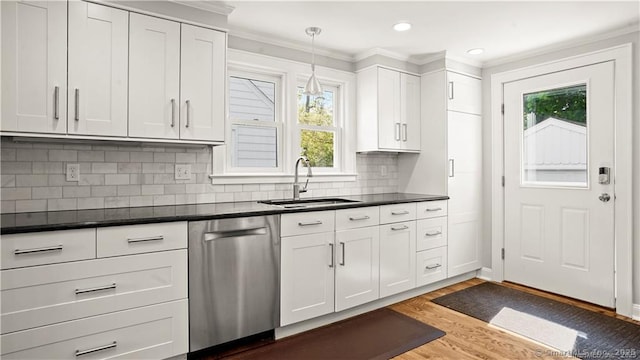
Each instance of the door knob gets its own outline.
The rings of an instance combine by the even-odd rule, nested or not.
[[[603,202],[608,202],[611,198],[609,194],[605,193],[604,193],[599,196],[599,200]]]

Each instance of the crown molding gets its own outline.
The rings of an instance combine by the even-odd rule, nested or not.
[[[372,56],[380,55],[397,60],[410,62],[410,57],[396,52],[391,51],[381,48],[373,48],[357,54],[353,57],[353,61],[357,62],[363,60]]]
[[[169,0],[170,1],[182,5],[213,13],[214,13],[226,16],[230,15],[235,9],[235,7],[224,3],[220,1],[191,0]]]

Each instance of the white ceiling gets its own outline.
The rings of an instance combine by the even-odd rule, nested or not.
[[[458,58],[465,58],[476,63],[483,63],[540,48],[616,30],[636,26],[640,17],[640,1],[521,1],[499,2],[477,1],[471,2],[449,1],[412,1],[406,2],[384,1],[225,1],[236,9],[228,17],[230,33],[259,40],[307,50],[310,50],[310,39],[305,33],[305,28],[311,26],[322,27],[322,32],[316,39],[316,44],[320,49],[343,58],[357,59],[360,55],[378,49],[418,62],[432,54],[444,51]],[[412,29],[402,33],[396,32],[391,28],[397,21],[407,21],[413,24]],[[466,50],[477,47],[484,48],[485,52],[480,55],[468,55]]]

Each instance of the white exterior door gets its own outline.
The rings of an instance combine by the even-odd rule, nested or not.
[[[378,68],[378,118],[379,138],[378,136],[379,147],[383,149],[400,149],[401,129],[400,92],[400,73],[395,71],[382,68]]]
[[[315,317],[334,312],[334,286],[335,282],[334,273],[335,264],[334,243],[334,232],[311,234],[283,237],[281,241],[281,326],[283,326]]]
[[[518,283],[609,307],[615,307],[614,288],[614,84],[614,62],[606,62],[508,83],[504,85],[505,109],[505,279]],[[611,182],[605,185],[599,181],[599,171],[601,167],[610,169]]]
[[[179,111],[180,41],[180,23],[138,14],[130,13],[129,71],[129,136],[136,137],[170,139],[178,139],[180,126]]]
[[[409,221],[407,222],[397,223],[380,226],[380,297],[384,297],[415,288],[416,235],[416,221]]]
[[[66,133],[67,127],[66,118],[67,36],[67,3],[60,1],[33,2],[29,1],[0,1],[2,16],[2,76],[1,131],[10,131],[53,133]]]
[[[420,77],[408,74],[401,73],[401,103],[402,101],[401,111],[402,117],[401,132],[402,148],[406,150],[412,150],[419,151],[421,145],[420,141],[421,127],[421,113],[420,96],[421,92],[420,88],[421,84]]]
[[[336,311],[341,311],[379,298],[379,230],[377,226],[335,232],[336,234]]]
[[[225,110],[224,106],[225,92],[226,37],[224,33],[218,31],[182,24],[181,43],[181,114],[180,139],[199,140],[224,141]]]
[[[68,126],[68,133],[73,134],[112,136],[127,136],[128,38],[129,33],[128,12],[100,5],[79,1],[71,1],[69,5],[69,47]]]

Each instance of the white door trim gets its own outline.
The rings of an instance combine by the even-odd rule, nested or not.
[[[615,192],[616,196],[615,209],[615,269],[616,313],[631,317],[633,308],[632,259],[632,227],[633,223],[632,200],[632,89],[632,43],[527,67],[491,75],[491,147],[492,165],[491,174],[492,220],[491,226],[492,232],[491,248],[492,260],[492,275],[494,281],[504,281],[504,262],[501,257],[501,250],[504,246],[504,190],[501,179],[504,174],[504,140],[503,117],[501,109],[503,101],[503,84],[514,81],[606,61],[615,61],[615,168]]]

